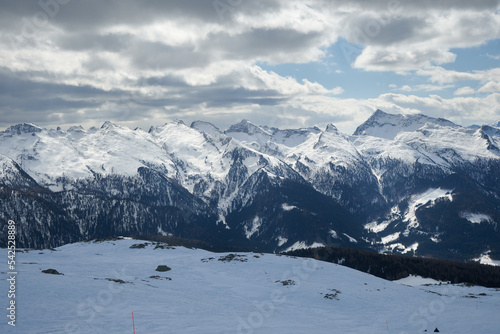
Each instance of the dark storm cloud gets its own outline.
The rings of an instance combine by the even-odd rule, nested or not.
[[[157,68],[162,69],[176,69],[207,66],[211,61],[211,54],[201,51],[197,51],[193,45],[172,46],[157,42],[140,41],[141,42],[134,44],[129,50],[133,66],[138,69],[153,69]]]
[[[280,1],[270,0],[189,0],[150,0],[146,1],[124,0],[65,0],[60,3],[55,0],[23,1],[13,0],[2,0],[0,18],[3,26],[16,23],[16,18],[25,17],[29,19],[38,12],[42,11],[48,14],[52,23],[64,28],[68,31],[84,31],[88,32],[97,30],[101,28],[119,24],[133,25],[140,25],[162,19],[179,19],[188,22],[197,21],[228,24],[237,12],[243,12],[247,15],[257,15],[279,9],[282,5]]]
[[[354,41],[364,44],[379,45],[389,45],[410,40],[419,34],[419,33],[426,25],[426,18],[422,17],[381,17],[374,14],[363,14],[346,21],[346,25],[347,37]]]
[[[190,110],[201,105],[207,107],[226,108],[241,105],[248,105],[252,104],[262,106],[272,106],[277,105],[287,100],[287,97],[282,96],[279,92],[270,90],[251,90],[243,88],[223,87],[218,87],[208,86],[204,88],[192,89],[189,94],[174,94],[170,97],[156,98],[136,96],[132,96],[129,100],[125,99],[119,102],[122,104],[126,104],[132,107],[136,106],[161,108],[165,106],[173,106],[179,110]]]
[[[67,0],[59,2],[47,0],[31,1],[3,0],[0,18],[20,18],[24,17],[30,18],[38,12],[43,11],[49,15],[52,22],[71,31],[90,31],[116,24],[136,25],[154,21],[160,18],[177,18],[181,16],[187,20],[196,19],[207,21],[216,21],[220,19],[211,1],[199,0],[169,0],[165,1],[157,0],[153,1],[113,0],[104,1],[100,0]]]
[[[185,82],[180,76],[172,75],[162,75],[164,76],[159,76],[141,77],[136,81],[136,85],[141,86],[155,86],[170,87],[183,88],[192,87]]]
[[[171,88],[170,93],[165,93],[163,98],[153,98],[146,96],[135,95],[130,98],[130,102],[136,103],[143,106],[152,106],[156,107],[171,106],[175,106],[179,109],[189,109],[203,104],[210,107],[229,107],[237,105],[246,105],[250,104],[265,105],[275,105],[285,101],[288,98],[276,90],[268,89],[249,89],[241,87],[235,87],[236,79],[222,76],[218,81],[208,85],[192,86],[178,78],[170,76],[164,77],[159,77],[141,78],[138,83],[146,86],[159,86]]]
[[[333,8],[353,7],[354,6],[368,10],[375,10],[380,11],[397,9],[418,11],[441,10],[452,10],[450,9],[465,10],[469,9],[478,10],[492,10],[497,9],[500,4],[500,0],[481,0],[477,1],[463,0],[393,0],[352,0],[348,1],[338,0],[320,0],[314,2]]]
[[[273,57],[277,54],[289,55],[295,52],[301,53],[306,48],[313,47],[318,44],[323,36],[321,32],[304,32],[282,29],[265,29],[254,29],[241,33],[236,38],[228,32],[211,33],[200,46],[189,44],[178,45],[172,46],[164,43],[141,40],[129,34],[109,34],[101,35],[94,33],[68,34],[61,37],[59,41],[59,46],[64,49],[74,51],[102,51],[120,53],[122,57],[130,57],[135,69],[170,68],[175,69],[197,67],[203,67],[215,60],[228,59],[238,60],[245,59],[253,59],[257,57]]]
[[[276,105],[285,101],[287,98],[281,95],[279,92],[271,90],[251,90],[243,88],[223,87],[208,87],[205,89],[197,89],[183,101],[187,103],[192,103],[193,97],[199,104],[206,102],[208,107],[226,107],[238,105],[242,105],[255,104],[263,106],[268,105]]]
[[[0,68],[0,94],[4,96],[9,96],[19,98],[35,97],[39,99],[56,94],[62,96],[66,95],[81,98],[86,98],[104,96],[117,96],[123,92],[115,91],[107,92],[94,87],[85,85],[81,86],[66,85],[62,84],[47,82],[39,82],[31,80],[32,77],[48,74],[44,72],[13,72],[4,68]]]
[[[1,126],[7,126],[14,120],[24,120],[30,122],[37,122],[44,123],[50,118],[52,113],[72,113],[76,110],[88,108],[97,108],[106,100],[110,98],[115,99],[123,95],[123,92],[117,91],[111,91],[107,92],[87,85],[79,86],[66,85],[48,82],[39,82],[30,80],[30,77],[44,75],[47,73],[33,73],[25,72],[15,73],[3,68],[0,71],[0,112]]]
[[[91,73],[96,71],[103,70],[111,70],[115,69],[113,63],[109,60],[100,56],[96,55],[89,55],[87,60],[82,63],[83,68],[89,72]]]
[[[146,115],[153,109],[160,110],[165,106],[174,106],[179,110],[191,109],[203,104],[208,107],[226,107],[251,104],[262,105],[276,105],[287,99],[277,91],[267,89],[255,90],[234,87],[234,79],[222,77],[220,81],[209,85],[191,86],[177,76],[149,77],[142,77],[135,84],[144,87],[154,87],[159,86],[172,88],[171,92],[159,97],[154,97],[117,89],[108,91],[86,85],[78,86],[34,81],[29,78],[47,76],[45,72],[15,72],[2,68],[0,72],[0,126],[5,127],[22,120],[43,124],[50,122],[70,121],[76,123],[81,122],[83,117],[87,118],[91,115],[101,121],[112,119],[128,120],[139,119]],[[113,110],[102,109],[105,104],[110,102],[118,106]],[[75,115],[75,110],[87,110],[80,116]],[[99,114],[95,111],[101,110]]]
[[[262,57],[269,57],[272,59],[274,55],[295,53],[296,52],[303,52],[304,49],[320,44],[320,41],[323,36],[322,32],[304,32],[288,29],[278,28],[280,29],[274,29],[256,28],[242,33],[236,38],[229,33],[225,32],[211,34],[204,44],[203,49],[209,49],[223,53],[223,57],[231,59],[250,59]]]
[[[122,33],[116,33],[112,34],[110,33],[102,35],[94,32],[82,32],[78,33],[69,33],[62,36],[56,41],[61,48],[74,51],[99,51],[118,52],[125,51],[130,44],[134,42],[134,36]]]

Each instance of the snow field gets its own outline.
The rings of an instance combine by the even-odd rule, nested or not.
[[[1,333],[132,333],[132,312],[134,312],[136,333],[389,333],[420,333],[427,329],[430,333],[437,326],[442,333],[497,333],[500,323],[498,312],[500,305],[500,290],[454,285],[409,286],[387,281],[338,265],[314,260],[258,253],[211,253],[206,251],[179,247],[163,249],[148,245],[143,248],[129,248],[134,244],[146,243],[138,240],[118,240],[112,241],[69,244],[54,250],[34,250],[17,254],[18,268],[17,304],[18,315],[16,328],[8,326],[6,319],[0,326]],[[42,269],[54,268],[65,275],[43,274]],[[165,272],[154,271],[158,265],[167,265],[173,270]],[[6,273],[2,271],[1,289],[7,292]],[[4,306],[8,297],[2,296]]]

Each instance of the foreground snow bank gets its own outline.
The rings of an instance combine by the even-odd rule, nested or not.
[[[100,242],[77,243],[50,250],[33,250],[17,254],[18,274],[16,301],[18,316],[15,328],[8,325],[5,316],[0,326],[0,333],[132,333],[132,312],[134,313],[136,333],[388,333],[418,333],[438,327],[442,333],[496,333],[500,325],[498,310],[500,306],[500,290],[452,285],[440,285],[412,287],[387,281],[338,265],[314,260],[258,253],[217,254],[206,251],[161,245],[135,240],[117,240]],[[1,276],[2,304],[8,305],[6,271]],[[56,269],[61,275],[45,274],[41,270]],[[164,272],[155,271],[160,265],[171,269]]]

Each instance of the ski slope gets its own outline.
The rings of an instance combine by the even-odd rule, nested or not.
[[[499,333],[500,290],[456,285],[408,286],[388,281],[338,265],[314,260],[256,253],[223,254],[179,247],[156,248],[150,243],[143,248],[129,248],[135,244],[146,243],[138,240],[125,239],[112,241],[67,244],[54,250],[32,250],[17,254],[16,327],[9,326],[4,314],[0,328],[0,333],[133,333],[132,311],[134,315],[136,333],[394,333],[413,333],[432,332],[437,326],[441,333]],[[3,311],[6,315],[7,291],[6,272],[3,270],[1,284]],[[65,275],[44,274],[40,271],[51,268]],[[167,265],[172,270],[164,272],[155,271],[158,265]]]

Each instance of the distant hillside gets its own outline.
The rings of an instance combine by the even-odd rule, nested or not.
[[[359,250],[340,247],[323,247],[314,249],[302,249],[284,253],[288,255],[313,258],[320,260],[339,264],[389,280],[397,280],[412,275],[417,275],[442,281],[454,283],[463,283],[488,287],[500,287],[500,267],[491,266],[474,263],[470,263],[426,258],[379,254],[368,251]]]

